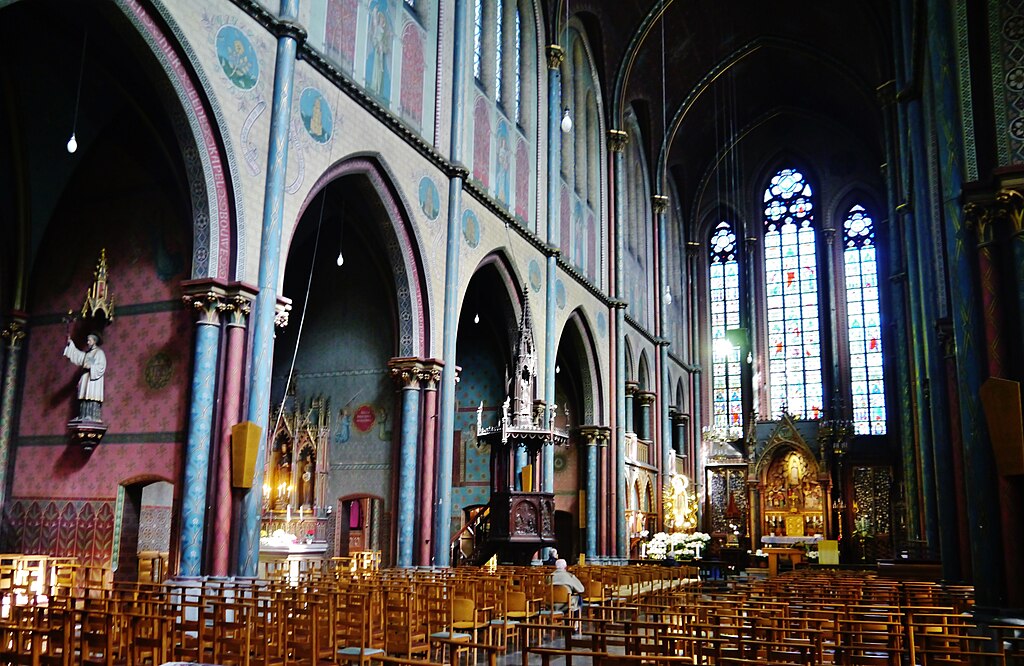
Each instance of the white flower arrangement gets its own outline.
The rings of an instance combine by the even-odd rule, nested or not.
[[[648,559],[660,560],[669,557],[680,559],[689,559],[701,556],[712,538],[709,534],[700,532],[687,533],[675,532],[670,534],[665,532],[658,532],[652,536],[646,545],[646,555]]]

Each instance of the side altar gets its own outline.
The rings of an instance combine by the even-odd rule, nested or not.
[[[777,538],[788,543],[807,542],[822,538],[836,538],[838,523],[832,514],[834,492],[837,485],[833,475],[839,473],[833,442],[833,423],[817,419],[799,419],[785,413],[779,420],[754,422],[743,433],[736,428],[705,431],[704,443],[708,461],[705,480],[707,492],[706,519],[710,533],[724,536],[727,544],[737,544],[749,549],[759,548],[763,537]]]

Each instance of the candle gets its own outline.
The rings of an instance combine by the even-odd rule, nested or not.
[[[286,513],[286,523],[290,523],[291,519],[291,509],[290,504],[287,508]]]
[[[695,542],[695,558],[700,560],[701,556],[701,543],[697,542],[696,544]]]

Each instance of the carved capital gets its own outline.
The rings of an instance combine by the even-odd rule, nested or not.
[[[417,390],[419,387],[423,365],[419,359],[415,358],[393,358],[388,363],[389,370],[392,378],[396,381],[400,388],[405,389]]]
[[[694,256],[698,253],[701,247],[701,244],[695,241],[687,241],[685,245],[686,245],[686,250],[689,255]]]
[[[637,391],[636,398],[641,406],[645,406],[650,407],[656,402],[656,393],[647,391]]]
[[[638,393],[639,393],[640,389],[639,384],[634,381],[625,381],[625,390],[628,396],[633,396]]]
[[[24,320],[16,319],[9,323],[0,333],[0,335],[7,343],[9,349],[13,350],[19,347],[26,334]]]
[[[610,149],[614,152],[622,152],[625,148],[628,142],[628,134],[626,131],[617,129],[610,129],[608,132],[608,144]]]
[[[994,239],[994,224],[998,218],[998,207],[993,201],[972,201],[964,205],[964,219],[968,228],[976,232],[979,247],[991,244]]]
[[[419,381],[425,383],[424,390],[436,390],[441,378],[444,362],[438,359],[426,359],[421,363],[421,367],[419,371]]]
[[[665,212],[669,203],[669,197],[666,195],[660,194],[652,195],[652,206],[654,214],[661,214]]]
[[[565,56],[563,48],[556,44],[549,44],[546,49],[547,60],[549,69],[558,69],[564,61]]]
[[[586,446],[607,446],[610,439],[610,428],[606,426],[590,425],[584,425],[579,427],[578,432],[581,439]]]
[[[275,315],[274,319],[275,327],[279,328],[283,328],[287,326],[289,322],[289,317],[292,307],[291,300],[280,296],[275,306]]]
[[[1024,196],[1019,191],[1011,189],[1002,189],[996,196],[996,201],[998,208],[998,215],[1010,223],[1012,234],[1017,235],[1024,234],[1024,226],[1021,221],[1024,220]]]
[[[204,291],[199,291],[183,295],[182,299],[186,306],[192,308],[198,315],[198,323],[202,325],[220,325],[220,313],[229,307],[225,301],[223,291],[217,288],[212,287]]]
[[[224,312],[228,320],[226,324],[230,327],[245,327],[248,317],[251,313],[256,294],[255,288],[236,282],[228,286],[224,300]]]
[[[835,238],[836,230],[834,227],[829,226],[822,229],[827,245],[831,246]]]

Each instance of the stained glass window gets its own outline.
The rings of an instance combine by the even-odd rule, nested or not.
[[[882,435],[886,433],[885,403],[879,298],[878,271],[872,219],[861,205],[854,205],[847,216],[844,225],[844,255],[848,337],[850,350],[851,396],[856,434]]]
[[[496,0],[495,4],[496,20],[495,62],[495,101],[502,102],[502,96],[503,44],[504,37],[503,32],[504,17],[503,12],[503,0]]]
[[[771,416],[777,417],[785,411],[797,417],[814,419],[821,415],[823,387],[822,381],[816,236],[813,224],[812,187],[798,170],[785,168],[774,176],[764,194],[765,233],[764,240],[767,331],[766,335]]]
[[[743,417],[740,349],[730,345],[727,339],[727,330],[740,328],[739,266],[736,255],[736,235],[729,223],[722,220],[713,231],[710,242],[710,293],[713,387],[712,400],[715,425],[723,427],[742,427]]]
[[[483,0],[475,0],[474,46],[474,75],[477,81],[482,81],[483,40]]]

